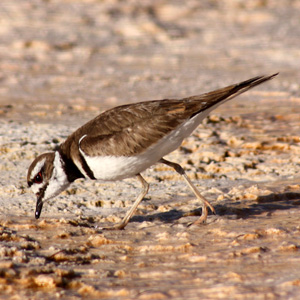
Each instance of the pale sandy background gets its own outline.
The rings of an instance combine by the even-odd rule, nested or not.
[[[300,2],[290,0],[166,1],[77,0],[1,0],[0,6],[0,299],[145,299],[300,299],[300,234],[299,215],[300,193],[300,91]],[[170,169],[158,164],[143,174],[151,185],[150,192],[125,230],[117,232],[101,231],[97,227],[120,221],[139,191],[139,184],[131,179],[113,183],[80,181],[45,206],[40,220],[34,220],[35,199],[26,186],[27,168],[36,155],[53,149],[78,127],[107,108],[120,104],[144,100],[183,97],[201,93],[258,75],[279,72],[279,77],[217,109],[180,148],[167,158],[182,164],[199,189],[216,208],[217,216],[209,216],[207,225],[187,228],[187,224],[198,217],[190,214],[199,214],[199,204],[180,178]]]

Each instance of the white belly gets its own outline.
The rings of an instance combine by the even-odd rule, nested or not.
[[[190,135],[204,118],[208,115],[209,111],[201,113],[184,123],[153,145],[152,145],[142,153],[135,156],[101,156],[93,157],[86,155],[80,148],[80,151],[94,175],[95,179],[108,180],[120,180],[126,178],[132,177],[143,171],[159,161],[164,156],[177,149],[181,144],[184,138]]]

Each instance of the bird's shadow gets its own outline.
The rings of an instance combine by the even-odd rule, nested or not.
[[[285,192],[283,193],[273,193],[268,195],[260,196],[255,200],[244,200],[232,202],[228,200],[214,206],[216,211],[216,215],[221,216],[226,218],[243,219],[253,218],[262,214],[272,215],[273,211],[286,210],[298,207],[300,204],[300,192]],[[177,209],[173,209],[167,212],[156,213],[149,215],[137,215],[133,216],[130,222],[139,222],[159,220],[164,223],[171,223],[183,217],[190,216],[201,216],[201,207],[187,213]]]

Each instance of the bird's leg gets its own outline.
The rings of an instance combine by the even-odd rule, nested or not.
[[[124,229],[135,212],[138,206],[147,193],[149,189],[149,185],[143,177],[139,174],[136,175],[137,179],[141,182],[143,188],[141,192],[136,199],[134,203],[121,222],[122,223],[116,224],[116,225],[112,227],[104,228],[102,229],[109,230],[119,230]]]
[[[186,174],[184,170],[179,164],[172,162],[169,161],[162,158],[159,162],[160,162],[169,166],[175,169],[175,171],[181,175],[182,176],[197,198],[201,201],[202,205],[202,214],[200,218],[192,224],[194,225],[202,223],[206,223],[205,222],[207,218],[208,212],[207,206],[208,206],[215,215],[215,211],[212,205],[202,196],[198,190],[191,181]]]

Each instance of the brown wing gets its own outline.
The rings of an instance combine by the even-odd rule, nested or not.
[[[95,119],[88,123],[81,129],[82,135],[87,134],[82,140],[79,147],[89,156],[107,155],[121,155],[128,156],[142,152],[152,144],[154,144],[164,136],[173,130],[188,118],[190,114],[183,102],[178,100],[171,100],[163,101],[152,101],[124,106],[118,107],[103,113]]]
[[[201,112],[207,109],[216,107],[222,103],[229,100],[255,86],[276,76],[277,74],[269,76],[262,76],[258,77],[208,93],[179,100],[160,100],[143,102],[116,107],[103,113],[80,128],[68,138],[65,144],[72,142],[73,146],[75,141],[77,147],[80,138],[85,135],[80,144],[80,148],[89,156],[113,155],[118,156],[123,155],[128,156],[143,152],[146,148],[155,143],[188,119]]]

